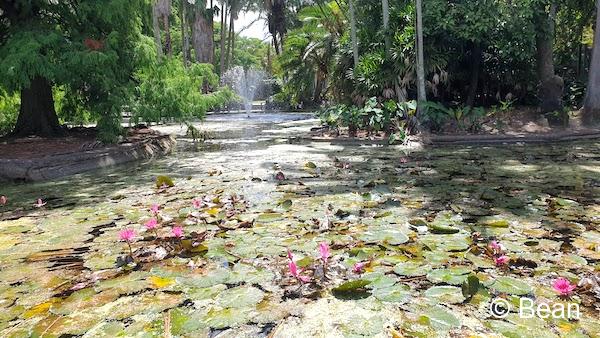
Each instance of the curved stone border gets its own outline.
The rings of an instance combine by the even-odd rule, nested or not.
[[[458,135],[438,135],[432,134],[411,136],[411,140],[424,145],[444,146],[461,145],[491,145],[489,146],[497,145],[523,143],[530,144],[557,143],[573,141],[600,140],[600,130],[587,130],[585,131],[572,132],[543,133],[538,133],[509,135],[505,134],[493,135],[488,134]],[[379,145],[383,146],[387,145],[387,140],[383,139],[367,139],[343,137],[333,138],[329,138],[315,136],[311,137],[301,137],[297,139],[312,142],[327,142],[338,145],[354,145],[358,144],[371,145]]]
[[[526,143],[530,144],[541,143],[550,143],[574,141],[600,139],[600,131],[596,130],[587,130],[589,131],[571,132],[562,132],[542,134],[495,135],[466,135],[462,136],[454,135],[431,135],[422,139],[423,143],[435,145],[486,145],[503,144]]]
[[[58,178],[96,169],[112,166],[137,160],[153,158],[166,155],[172,151],[176,143],[175,139],[169,135],[158,135],[133,143],[125,143],[113,146],[83,151],[67,153],[31,159],[0,159],[0,181],[40,181]]]

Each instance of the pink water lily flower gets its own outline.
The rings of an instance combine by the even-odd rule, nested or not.
[[[34,204],[35,207],[40,208],[46,205],[48,203],[44,202],[41,198],[38,198],[36,202],[36,204]]]
[[[172,228],[172,233],[174,237],[178,238],[182,238],[184,235],[184,231],[182,227],[178,226]]]
[[[158,214],[160,210],[160,206],[157,204],[153,204],[150,209],[151,213],[155,215],[157,215]]]
[[[122,241],[130,242],[135,238],[135,234],[136,235],[134,230],[127,228],[129,229],[125,229],[119,232],[119,239]]]
[[[284,174],[282,174],[284,173],[280,171],[276,173],[275,178],[278,181],[284,181],[286,179]]]
[[[328,244],[326,242],[322,242],[319,246],[320,257],[319,258],[324,262],[322,263],[326,264],[328,259],[330,256],[330,252]]]
[[[494,261],[497,266],[503,266],[507,264],[510,260],[509,256],[503,255],[495,258],[494,257]]]
[[[495,254],[500,255],[504,250],[504,246],[498,242],[494,240],[495,241],[490,242],[489,246]]]
[[[129,249],[130,257],[134,258],[133,257],[131,242],[135,237],[135,235],[136,235],[134,230],[129,228],[123,230],[119,232],[119,237],[121,241],[125,241],[127,244]]]
[[[306,283],[310,281],[312,279],[308,276],[301,275],[298,271],[298,268],[295,262],[294,261],[290,261],[289,264],[288,264],[291,275],[303,283]]]
[[[199,209],[203,208],[204,204],[204,202],[200,199],[194,199],[192,202],[192,204],[195,209]]]
[[[553,281],[552,286],[554,290],[562,296],[567,296],[571,295],[576,288],[577,286],[573,284],[571,284],[571,282],[565,278],[561,277]]]
[[[357,274],[361,274],[364,272],[365,268],[368,263],[366,262],[359,262],[355,264],[354,265],[352,271]]]
[[[157,228],[158,224],[158,222],[156,218],[151,218],[151,219],[147,221],[144,225],[148,230],[155,230]]]
[[[0,197],[0,205],[3,206],[7,204],[8,200],[6,196],[2,195]]]
[[[290,261],[293,261],[294,257],[293,254],[290,249],[287,249],[287,256]]]

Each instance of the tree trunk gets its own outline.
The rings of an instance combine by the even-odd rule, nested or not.
[[[389,58],[389,53],[391,46],[390,34],[389,29],[389,19],[390,15],[389,10],[389,5],[388,0],[382,0],[382,10],[383,18],[384,38],[385,44],[386,54]]]
[[[181,23],[183,50],[182,52],[183,56],[183,62],[185,67],[189,66],[190,57],[189,53],[190,49],[190,43],[188,34],[187,13],[187,4],[188,4],[187,0],[182,0],[181,4],[182,8],[181,15]]]
[[[225,48],[226,38],[227,26],[226,22],[227,18],[227,9],[226,2],[222,0],[221,9],[221,30],[220,34],[221,38],[220,45],[220,70],[221,76],[225,71]]]
[[[211,0],[210,3],[210,21],[209,19],[210,26],[210,30],[212,38],[211,59],[214,64],[215,60],[215,46],[216,44],[214,36],[214,4],[213,0]]]
[[[540,107],[543,114],[550,113],[561,114],[563,107],[562,99],[564,83],[562,79],[555,74],[553,55],[554,27],[554,14],[556,10],[556,4],[551,5],[550,13],[545,12],[545,8],[541,8],[535,19],[536,23],[537,74],[539,83],[538,94],[540,101]]]
[[[20,111],[14,131],[12,135],[21,136],[35,135],[48,137],[61,135],[63,131],[60,125],[55,111],[51,85],[46,78],[38,76],[31,80],[30,87],[21,89],[21,100]]]
[[[423,112],[423,106],[426,101],[425,82],[424,57],[423,35],[422,12],[422,0],[416,0],[416,21],[417,43],[417,78],[418,100],[417,116],[420,116]]]
[[[233,55],[233,51],[234,45],[233,47],[234,31],[234,26],[235,18],[234,9],[232,6],[230,9],[230,20],[228,36],[228,41],[226,55],[225,70],[228,70],[230,66],[231,58],[232,53]]]
[[[597,0],[597,12],[592,55],[592,60],[590,66],[586,96],[584,103],[582,119],[585,125],[600,124],[600,31],[600,0]]]
[[[192,39],[192,43],[196,56],[196,61],[200,63],[213,63],[213,31],[210,23],[206,16],[206,13],[201,9],[196,8],[196,12],[194,18],[194,22],[192,32],[193,34]]]
[[[169,15],[165,15],[161,18],[163,19],[163,25],[165,33],[165,49],[168,56],[172,56],[172,47],[170,30],[169,19]]]
[[[153,27],[154,37],[157,50],[157,55],[159,59],[163,57],[162,41],[161,40],[160,29],[159,16],[158,3],[155,3],[152,7],[152,11]]]
[[[472,67],[471,72],[471,78],[466,102],[466,106],[473,107],[475,100],[477,92],[479,79],[482,60],[482,51],[480,42],[475,42],[472,49],[471,62]]]
[[[354,68],[356,69],[358,65],[359,61],[359,57],[358,42],[357,33],[356,18],[354,4],[354,0],[349,0],[349,6],[351,25],[351,35],[353,54]]]

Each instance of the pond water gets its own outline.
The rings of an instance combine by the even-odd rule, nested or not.
[[[178,125],[156,127],[161,131],[178,135],[177,152],[165,158],[106,169],[49,182],[2,186],[0,193],[10,200],[0,211],[0,337],[59,336],[109,337],[122,336],[163,336],[167,331],[178,337],[322,337],[412,335],[435,336],[501,335],[527,337],[600,337],[600,289],[577,290],[571,299],[558,297],[551,284],[560,276],[575,282],[598,274],[600,255],[600,142],[586,142],[538,146],[458,147],[410,149],[344,142],[317,142],[302,138],[319,123],[309,113],[251,114],[214,114],[196,126],[209,140],[199,144],[185,137],[186,128]],[[519,296],[550,304],[580,303],[580,320],[520,318],[516,312]],[[496,296],[508,300],[515,308],[505,319],[494,318],[487,309]],[[120,230],[135,229],[136,237],[131,244],[135,263],[128,260],[129,246],[118,239]],[[495,239],[510,262],[497,266],[488,245]],[[158,229],[148,232],[144,225],[152,216],[151,205],[159,204]],[[304,284],[290,274],[288,248],[303,278],[311,280]],[[174,180],[173,188],[156,188],[155,179],[165,174]],[[318,248],[322,242],[330,247],[330,256],[322,260]],[[468,280],[479,283],[472,294],[461,289]],[[185,238],[173,238],[172,227],[182,226]],[[32,206],[39,197],[48,204],[40,208]]]

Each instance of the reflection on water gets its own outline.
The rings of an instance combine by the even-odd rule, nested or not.
[[[177,178],[186,178],[208,170],[216,166],[223,166],[236,173],[248,171],[247,165],[256,157],[253,153],[267,148],[285,137],[290,137],[304,133],[317,123],[312,114],[304,113],[238,113],[234,114],[216,114],[208,115],[205,120],[194,124],[199,130],[207,132],[210,139],[203,143],[196,143],[185,137],[187,126],[177,124],[152,127],[164,133],[176,135],[178,139],[177,149],[172,155],[163,158],[121,165],[45,182],[5,184],[0,193],[11,197],[11,208],[21,207],[29,209],[35,200],[41,197],[50,202],[49,207],[61,207],[84,204],[108,197],[124,189],[142,185],[146,186],[158,175],[167,174]],[[274,135],[266,130],[279,130],[281,134]]]

